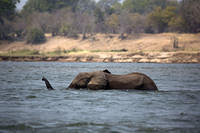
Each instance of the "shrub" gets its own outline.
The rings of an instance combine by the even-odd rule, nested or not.
[[[73,32],[68,33],[67,37],[77,39],[79,37],[77,33],[75,31],[71,31]]]
[[[75,30],[69,25],[65,25],[61,26],[61,27],[59,31],[60,34],[64,36],[66,36],[70,38],[74,38],[77,39],[79,37],[76,31],[77,30]]]
[[[111,50],[111,52],[127,52],[128,50],[123,48],[123,49]]]
[[[70,26],[68,25],[62,25],[60,29],[59,28],[59,33],[64,36],[68,36],[67,35],[70,31]]]
[[[37,44],[42,43],[46,41],[45,35],[44,34],[40,29],[34,28],[35,29],[31,29],[28,33],[27,38],[27,43]]]

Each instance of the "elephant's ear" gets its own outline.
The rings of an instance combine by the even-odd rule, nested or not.
[[[88,84],[87,88],[90,89],[98,90],[101,89],[107,89],[108,85],[108,82],[104,72],[98,72],[94,73],[94,74]]]
[[[112,73],[108,70],[107,69],[103,70],[103,72],[111,74]]]

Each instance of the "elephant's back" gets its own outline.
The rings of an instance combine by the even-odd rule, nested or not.
[[[142,82],[144,82],[144,86],[143,86],[145,90],[158,90],[158,89],[155,83],[150,77],[145,74],[136,72],[129,74],[132,75],[136,76],[139,75],[144,77],[144,81]]]
[[[130,74],[122,75],[112,75],[114,74],[108,76],[109,88],[114,89],[135,89],[139,87],[143,82],[143,77],[142,75],[134,76]]]
[[[113,75],[113,74],[108,78],[109,80],[110,87],[114,89],[133,89],[150,90],[158,90],[156,85],[152,79],[148,76],[146,74],[135,72],[132,73],[123,75]]]

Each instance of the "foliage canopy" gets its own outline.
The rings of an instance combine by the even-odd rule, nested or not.
[[[86,36],[91,36],[95,33],[117,33],[122,35],[126,34],[143,33],[181,32],[191,32],[195,33],[200,32],[200,0],[183,0],[178,2],[177,0],[123,0],[125,1],[117,0],[100,0],[97,2],[93,0],[28,0],[22,11],[16,14],[15,10],[16,4],[20,0],[0,0],[0,39],[6,39],[26,36],[32,34],[32,37],[40,33],[52,33],[52,35],[60,35],[70,37],[78,37],[79,34],[82,34],[83,38],[89,38]],[[14,21],[13,21],[9,18],[14,18]],[[31,33],[30,31],[35,31]]]
[[[42,43],[46,41],[46,39],[43,32],[40,30],[36,28],[32,29],[31,29],[28,34],[27,37],[27,43],[37,44]]]

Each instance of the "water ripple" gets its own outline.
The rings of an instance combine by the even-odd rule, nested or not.
[[[89,132],[93,133],[98,132],[136,132],[140,133],[171,132],[179,133],[184,132],[200,132],[200,112],[199,114],[200,106],[200,65],[196,64],[149,64],[143,63],[139,64],[135,63],[70,63],[48,62],[0,62],[0,132],[48,132],[57,132],[61,133],[70,132]],[[136,71],[145,73],[154,79],[159,89],[157,92],[151,92],[132,90],[134,91],[103,90],[99,91],[65,89],[78,72],[101,70],[108,68],[113,73],[123,74]],[[45,75],[51,82],[56,91],[48,91],[40,78]]]

